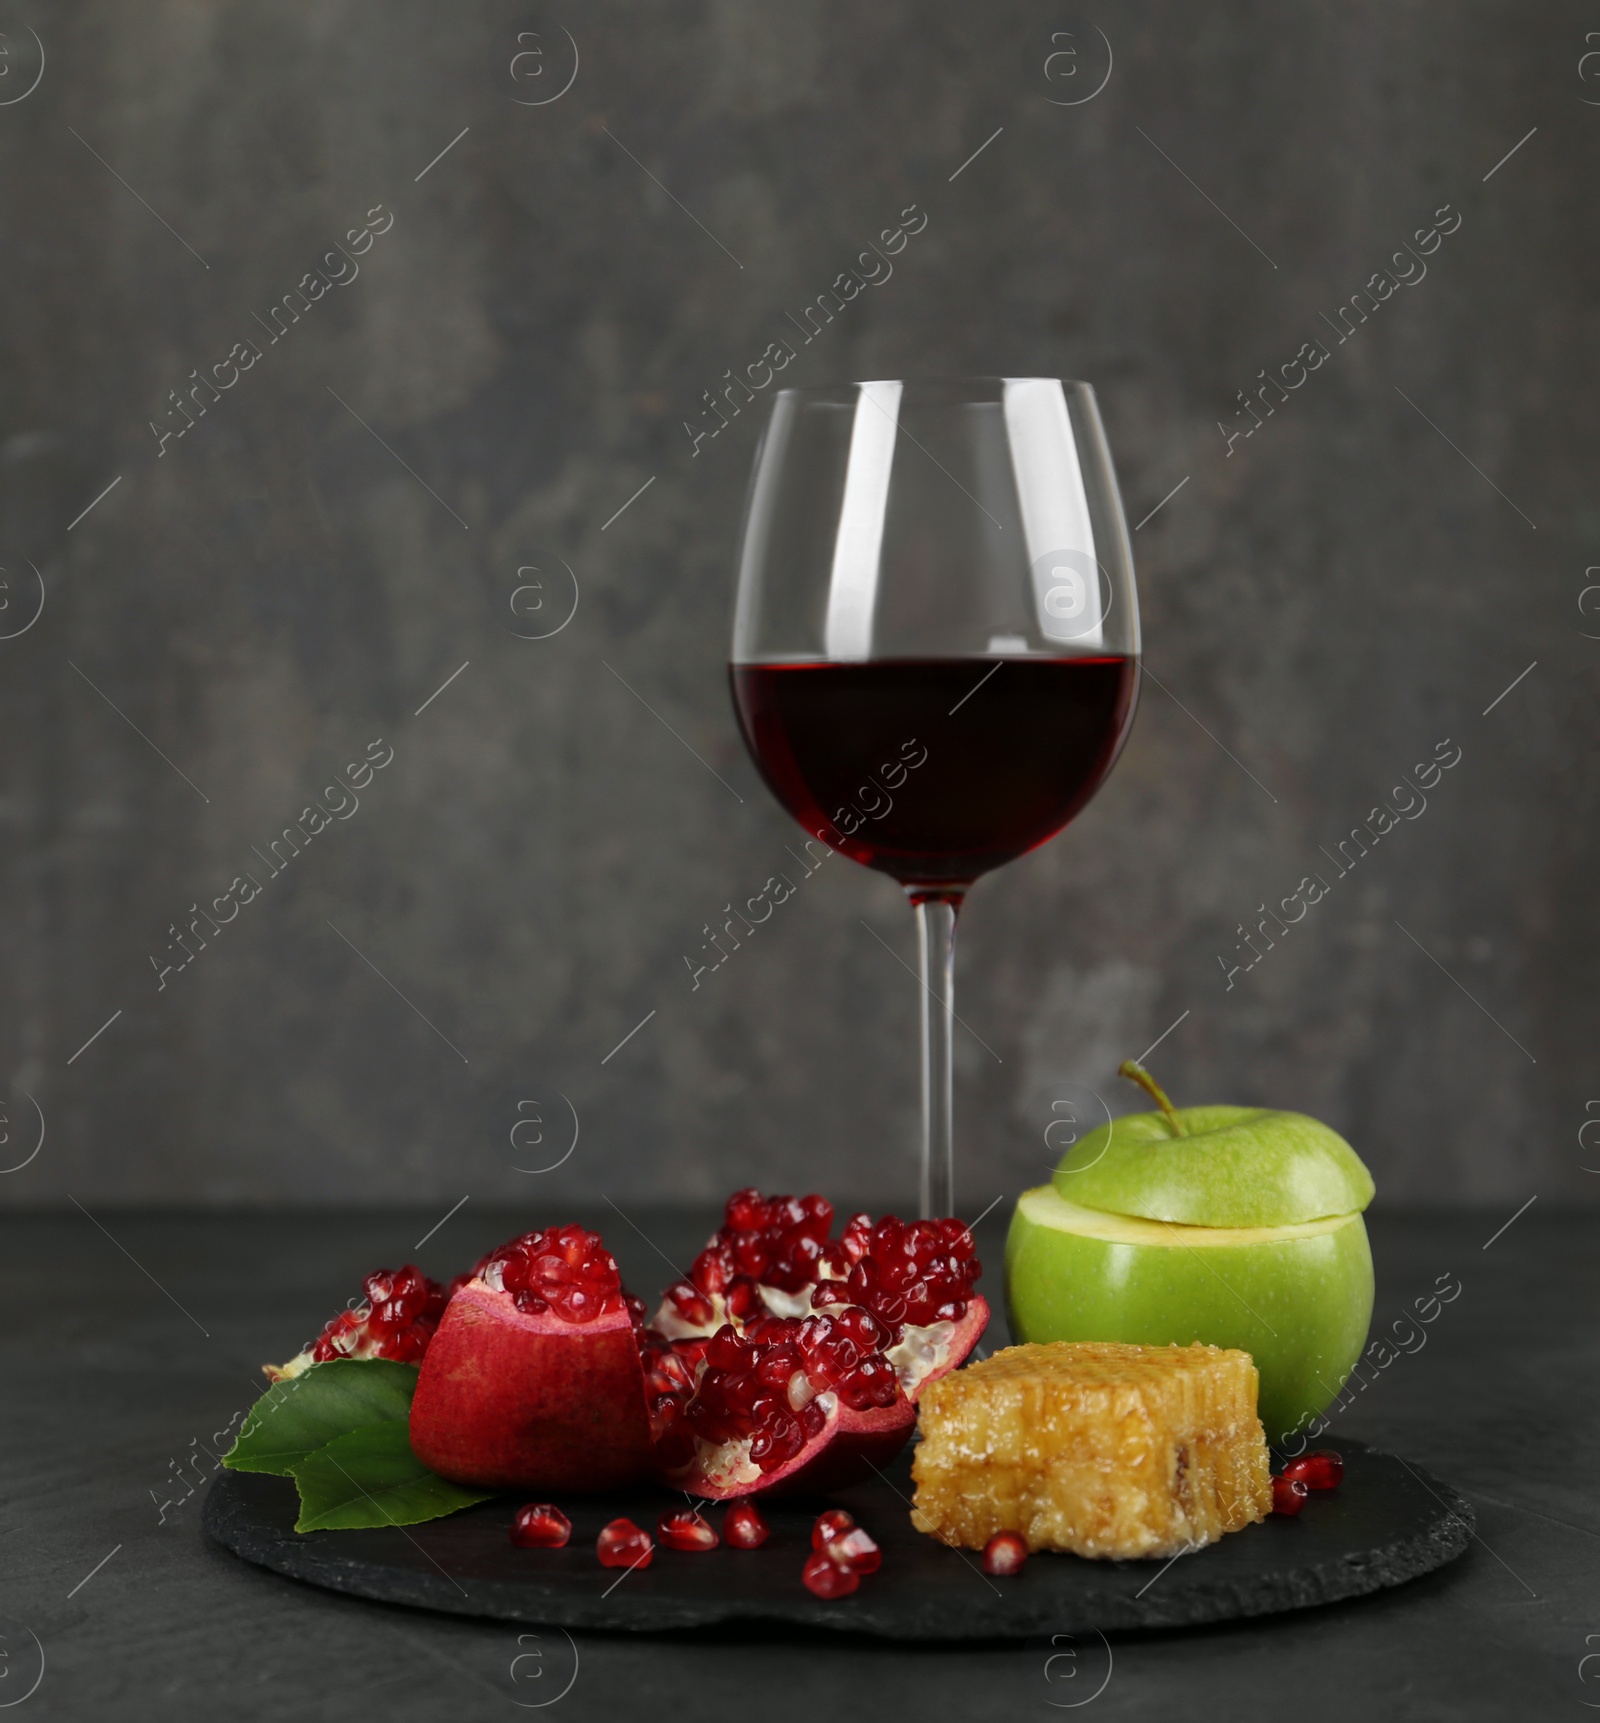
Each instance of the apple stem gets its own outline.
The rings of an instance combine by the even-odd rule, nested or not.
[[[1175,1136],[1181,1137],[1187,1135],[1187,1128],[1175,1110],[1166,1094],[1148,1071],[1136,1061],[1126,1058],[1118,1068],[1118,1074],[1140,1086],[1153,1098],[1164,1115]]]

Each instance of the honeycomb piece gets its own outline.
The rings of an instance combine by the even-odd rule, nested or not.
[[[1256,1410],[1258,1375],[1249,1353],[1212,1347],[1057,1342],[1014,1346],[934,1382],[920,1397],[913,1525],[949,1543],[979,1549],[1000,1530],[1020,1533],[1032,1551],[1061,1550],[1089,1557],[1171,1557],[1264,1518],[1272,1503],[1268,1451]]]

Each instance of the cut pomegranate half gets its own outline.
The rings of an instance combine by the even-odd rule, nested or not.
[[[421,1362],[451,1296],[466,1279],[461,1276],[447,1288],[410,1263],[399,1270],[378,1269],[365,1277],[362,1297],[327,1323],[318,1339],[283,1365],[265,1364],[262,1369],[272,1382],[295,1378],[314,1363],[344,1358]]]
[[[981,1272],[969,1229],[956,1218],[906,1223],[891,1215],[876,1221],[864,1213],[851,1217],[837,1241],[828,1238],[833,1208],[819,1195],[766,1197],[750,1188],[728,1198],[724,1223],[692,1265],[689,1278],[670,1286],[652,1322],[653,1331],[671,1342],[710,1337],[726,1324],[738,1332],[770,1316],[797,1318],[853,1307],[871,1314],[886,1337],[876,1343],[894,1369],[908,1398],[964,1360],[988,1323],[988,1306],[970,1290]]]
[[[914,1426],[915,1412],[881,1350],[872,1342],[873,1318],[858,1310],[829,1316],[758,1318],[739,1333],[725,1324],[705,1347],[694,1389],[666,1396],[651,1407],[656,1424],[666,1430],[658,1451],[670,1482],[709,1499],[723,1500],[759,1492],[827,1490],[860,1480],[894,1457]]]
[[[970,1289],[980,1270],[969,1230],[958,1219],[904,1223],[896,1217],[853,1216],[838,1240],[828,1239],[832,1208],[821,1196],[770,1198],[746,1189],[728,1199],[724,1224],[695,1261],[689,1278],[668,1289],[647,1342],[646,1373],[660,1465],[671,1482],[714,1500],[758,1492],[827,1490],[862,1480],[898,1453],[915,1422],[914,1403],[925,1385],[962,1363],[988,1324],[988,1305]]]
[[[652,1470],[653,1452],[637,1331],[645,1307],[626,1293],[616,1264],[598,1235],[572,1225],[522,1235],[488,1255],[449,1304],[424,1357],[410,1416],[411,1445],[418,1459],[446,1478],[483,1487],[517,1487],[558,1492],[609,1488],[641,1480]]]

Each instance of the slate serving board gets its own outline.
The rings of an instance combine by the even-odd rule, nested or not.
[[[1398,1585],[1448,1563],[1465,1550],[1475,1527],[1473,1508],[1447,1485],[1397,1457],[1344,1440],[1345,1482],[1337,1492],[1313,1496],[1298,1518],[1274,1517],[1167,1565],[1159,1561],[1112,1562],[1041,1553],[1008,1580],[983,1575],[975,1552],[956,1552],[911,1529],[909,1451],[886,1476],[828,1498],[850,1510],[884,1550],[882,1568],[847,1599],[817,1600],[800,1583],[818,1502],[762,1504],[773,1533],[762,1549],[680,1553],[658,1547],[649,1569],[603,1569],[595,1556],[595,1538],[606,1521],[623,1514],[653,1532],[660,1513],[683,1503],[683,1496],[648,1488],[561,1502],[573,1521],[572,1541],[564,1550],[522,1550],[509,1544],[508,1527],[520,1497],[501,1498],[440,1520],[402,1529],[295,1533],[296,1493],[291,1481],[261,1474],[222,1473],[207,1495],[202,1522],[211,1537],[244,1559],[298,1580],[374,1600],[480,1617],[570,1628],[661,1631],[740,1621],[845,1629],[911,1640],[1027,1638],[1061,1633],[1192,1626],[1325,1604]]]

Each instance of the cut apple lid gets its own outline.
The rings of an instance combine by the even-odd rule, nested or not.
[[[1300,1113],[1233,1106],[1201,1106],[1176,1110],[1186,1132],[1178,1137],[1162,1112],[1124,1115],[1086,1134],[1063,1159],[1052,1179],[1053,1187],[1068,1203],[1109,1213],[1187,1225],[1227,1228],[1290,1226],[1363,1211],[1375,1195],[1371,1175],[1351,1146],[1326,1124]]]

